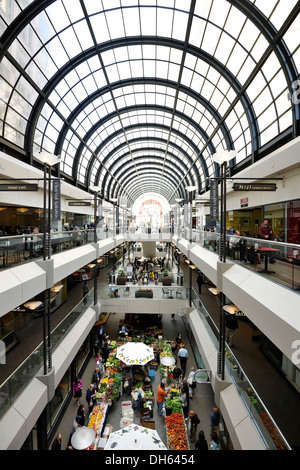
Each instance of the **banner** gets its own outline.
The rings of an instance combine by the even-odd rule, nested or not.
[[[53,180],[52,191],[52,219],[53,221],[57,221],[61,219],[61,191],[60,180],[56,179],[58,180]]]
[[[211,219],[216,220],[219,218],[219,211],[218,192],[218,180],[216,179],[214,180],[210,180],[210,215]]]

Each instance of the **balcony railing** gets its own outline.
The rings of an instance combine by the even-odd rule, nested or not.
[[[228,259],[273,281],[295,291],[300,293],[300,245],[274,241],[268,241],[247,237],[239,237],[232,235],[226,235],[226,255]],[[115,238],[119,233],[127,242],[136,241],[139,247],[139,241],[150,240],[158,242],[171,241],[173,235],[190,241],[190,248],[197,245],[218,254],[219,250],[219,233],[185,229],[172,231],[167,226],[161,229],[145,228],[130,229],[124,230],[118,229],[114,231],[110,229],[97,230],[97,239]],[[5,237],[0,237],[0,268],[4,269],[34,260],[43,257],[43,234],[28,235]],[[51,233],[51,255],[94,242],[94,229]]]
[[[8,410],[14,401],[18,398],[25,388],[41,369],[43,365],[43,343],[41,343],[22,363],[6,381],[0,386],[0,419]],[[93,303],[93,288],[89,292],[74,308],[51,333],[51,350],[54,351],[55,349],[89,306]]]
[[[264,404],[257,393],[229,346],[226,343],[226,358],[225,362],[227,371],[249,414],[267,450],[292,450]],[[219,331],[200,299],[193,289],[193,303],[200,316],[205,327],[217,350],[218,349]]]

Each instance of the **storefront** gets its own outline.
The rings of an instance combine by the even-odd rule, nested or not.
[[[262,224],[263,220],[267,219],[273,230],[274,239],[279,241],[296,244],[300,244],[300,203],[299,199],[294,201],[282,202],[254,208],[246,208],[227,212],[227,219],[226,224],[227,228],[231,227],[234,230],[239,230],[242,236],[259,237],[259,228]]]

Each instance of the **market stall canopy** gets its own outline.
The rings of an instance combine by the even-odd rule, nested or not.
[[[71,444],[74,449],[79,450],[83,450],[87,448],[94,442],[95,436],[95,432],[93,429],[86,426],[82,426],[84,427],[77,428],[71,439]]]
[[[154,355],[153,348],[148,346],[143,343],[139,342],[136,343],[132,342],[127,342],[127,343],[119,347],[117,351],[116,357],[124,363],[128,365],[145,365],[150,361],[154,359]]]
[[[156,430],[149,429],[135,424],[132,424],[112,433],[111,434],[105,446],[104,450],[154,450],[167,449],[167,448],[159,436]]]

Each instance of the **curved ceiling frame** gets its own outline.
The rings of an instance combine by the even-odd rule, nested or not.
[[[170,151],[172,150],[168,150],[168,154],[175,159],[178,163],[178,167],[179,171],[175,179],[180,183],[180,175],[184,174],[181,168],[181,166],[187,169],[188,167],[184,161],[179,160],[177,156]],[[191,181],[192,181],[191,185],[196,185],[200,182],[198,181],[199,175],[189,174],[186,173],[184,177]],[[106,185],[109,189],[113,183],[113,180],[108,178],[106,173],[101,183],[103,186],[103,192]],[[142,152],[147,153],[152,149],[148,147],[139,147],[132,150],[133,154]],[[128,156],[128,152],[124,153],[120,156],[113,162],[112,167],[119,164],[122,160]],[[117,175],[119,168],[125,169],[129,162],[131,161],[127,160],[115,169],[114,175]],[[146,139],[138,138],[130,141],[131,144],[143,143]],[[155,164],[161,157],[157,156],[152,160],[149,155],[149,165]],[[151,144],[153,140],[154,142],[165,144],[165,139],[155,138],[157,139],[151,139]],[[158,153],[162,153],[164,150],[160,148],[153,149],[151,150]],[[174,149],[180,150],[178,146],[174,144],[170,144],[170,147],[174,147]],[[187,160],[189,156],[187,152],[181,151]],[[169,164],[174,165],[173,161],[168,162]],[[139,157],[134,159],[137,161]],[[131,169],[127,168],[127,172]]]
[[[157,165],[158,165],[164,161],[162,157],[156,156],[152,160],[151,155],[147,155],[150,151],[163,153],[163,149],[157,150],[159,149],[152,147],[154,148],[145,148],[144,156],[135,157],[136,167],[142,166],[140,164],[140,160],[143,160],[142,164],[148,166],[149,171]],[[122,196],[118,192],[118,188],[116,188],[116,184],[115,180],[110,179],[110,181],[103,180],[103,193],[111,194],[113,198]],[[127,160],[116,169],[114,173],[118,181],[122,182],[125,177],[126,179],[131,168],[126,168],[131,162]],[[176,164],[172,161],[167,160],[166,165],[169,169],[171,173],[174,173],[174,181],[178,181],[178,175],[182,174],[182,170],[179,165]],[[186,180],[186,185],[195,186],[195,181],[191,174],[185,176]],[[118,160],[114,161],[114,166],[121,162],[122,159],[128,157],[124,153]],[[169,151],[168,154],[174,158],[184,166],[187,167],[183,162],[178,160],[176,156]],[[140,149],[134,149],[133,152],[141,153],[144,150],[139,148]],[[118,174],[121,170],[122,174],[122,178],[118,178]],[[148,162],[144,162],[145,158],[148,158]],[[107,185],[107,191],[104,190]],[[125,175],[124,172],[125,168],[126,170]]]
[[[289,19],[281,29],[281,36],[268,20],[250,1],[227,0],[243,13],[249,17],[264,35],[270,44],[269,49],[274,51],[280,63],[286,77],[288,89],[292,92],[292,80],[297,79],[298,75],[295,67],[282,38],[284,27],[287,31],[288,27],[299,12],[299,1],[290,14]],[[7,52],[9,46],[26,25],[37,15],[48,6],[55,2],[55,0],[35,0],[20,13],[5,31],[1,38],[1,51],[0,60]],[[299,104],[293,103],[292,109],[293,111],[293,127],[295,135],[295,119],[299,119]],[[30,133],[25,134],[30,139]],[[264,58],[269,54],[265,53]],[[22,73],[20,67],[18,70]]]
[[[132,86],[133,82],[142,84],[146,83],[155,84],[176,88],[190,96],[207,108],[216,120],[223,135],[228,149],[233,149],[233,141],[231,137],[225,121],[226,116],[220,116],[218,112],[204,98],[197,94],[194,90],[167,80],[144,78],[138,78],[135,80],[130,80],[117,82],[97,91],[89,96],[79,104],[67,118],[63,118],[64,125],[57,140],[55,153],[59,155],[63,142],[63,138],[70,129],[76,134],[75,129],[72,129],[71,124],[82,110],[96,98],[109,91],[109,89],[114,90],[127,84]],[[192,46],[190,44],[187,48],[187,52],[206,62],[220,73],[225,78],[236,94],[236,98],[229,108],[226,114],[227,115],[233,110],[236,102],[240,100],[246,114],[250,130],[253,148],[256,149],[259,147],[258,129],[254,111],[250,101],[245,93],[241,92],[242,88],[230,71],[225,69],[223,65],[210,55]],[[56,108],[50,103],[48,98],[59,82],[75,67],[81,63],[97,54],[94,48],[91,48],[70,61],[55,74],[44,88],[32,111],[30,119],[28,120],[26,146],[28,153],[33,145],[33,136],[40,113],[46,101],[52,108]],[[109,45],[107,44],[98,45],[101,53],[119,47],[141,44],[141,39],[134,37],[133,38],[111,41]],[[172,48],[173,47],[182,51],[182,42],[163,38],[143,37],[142,44],[156,44]],[[87,145],[86,141],[93,131],[91,129],[87,134],[84,139],[78,137],[81,142],[80,147]],[[73,180],[76,181],[76,173],[78,161],[76,159],[73,169]],[[211,135],[204,148],[208,147],[213,137]],[[116,116],[120,110],[116,110],[115,112]],[[199,155],[203,153],[204,147],[202,151]]]
[[[156,188],[160,186],[159,177],[159,173],[156,169],[150,170],[146,168],[140,170],[140,177],[142,182],[148,183],[143,185],[144,190],[146,186],[150,188],[151,187],[155,184]],[[170,188],[175,187],[174,183],[173,174],[170,174],[167,168],[165,171],[166,175],[166,179],[171,184],[167,185],[164,185],[159,194],[161,194],[169,201],[171,198],[171,192],[167,188],[168,185]],[[142,195],[146,191],[140,191],[137,186],[136,181],[131,178],[132,174],[135,174],[133,169],[128,175],[128,181],[125,187],[127,189],[134,185],[134,189],[132,195],[133,200]],[[180,187],[177,193],[177,197],[183,198],[186,193],[182,187]],[[151,173],[155,176],[157,174],[157,184],[154,179],[152,182],[149,178],[149,173],[151,177]],[[154,192],[150,189],[146,192]]]
[[[120,150],[120,148],[124,147],[125,143],[120,143],[119,146],[115,147],[112,151],[107,154],[103,160],[103,166],[112,158],[114,154]],[[181,149],[178,145],[172,142],[170,145],[183,154],[190,164],[190,167],[187,167],[187,171],[194,163],[190,155],[186,152]],[[101,177],[101,173],[103,169],[101,161],[93,183],[93,184],[98,185]],[[143,137],[131,139],[130,138],[129,143],[134,144],[138,142],[147,141],[147,139]],[[165,139],[157,137],[149,137],[148,140],[152,142],[152,141],[156,141],[160,143],[166,143]],[[201,187],[201,179],[198,171],[195,171],[196,175],[196,181],[200,190]],[[188,143],[190,148],[192,148],[196,153],[197,148],[189,139],[185,139]],[[129,127],[144,129],[143,125],[135,125]],[[182,138],[182,134],[178,131],[173,133],[178,137]],[[154,126],[160,129],[167,126],[158,125]],[[96,151],[97,154],[101,152],[101,148],[97,148]],[[208,178],[208,173],[206,168],[205,177]],[[179,162],[180,160],[178,157],[174,155]],[[157,151],[162,151],[158,147]],[[148,147],[145,147],[146,151],[148,150]],[[116,135],[120,134],[117,131]],[[134,150],[131,151],[134,152]]]

